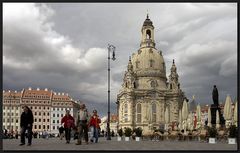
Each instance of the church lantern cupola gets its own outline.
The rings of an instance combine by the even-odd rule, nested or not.
[[[142,38],[140,46],[142,48],[146,47],[150,47],[155,48],[154,33],[154,27],[152,22],[149,18],[148,14],[147,13],[147,17],[144,22],[142,28],[141,33],[142,31]]]

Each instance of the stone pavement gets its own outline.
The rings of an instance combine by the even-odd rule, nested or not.
[[[60,140],[59,138],[39,139],[33,139],[33,141],[32,146],[19,146],[20,140],[21,139],[3,139],[3,150],[237,150],[237,143],[236,145],[232,145],[228,144],[225,142],[219,142],[216,144],[209,144],[205,142],[191,141],[184,141],[186,142],[178,141],[172,141],[168,140],[162,141],[154,141],[146,140],[138,142],[131,140],[129,142],[121,141],[117,141],[117,137],[113,137],[112,140],[106,140],[106,138],[104,138],[100,137],[99,142],[100,143],[89,143],[87,146],[84,141],[81,145],[75,145],[76,141],[72,140],[71,140],[70,144],[66,144],[65,140]]]

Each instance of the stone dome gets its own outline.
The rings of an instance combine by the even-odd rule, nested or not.
[[[154,48],[140,48],[137,53],[133,53],[131,61],[132,61],[133,69],[134,72],[136,72],[137,76],[149,76],[164,77],[164,78],[166,77],[166,73],[165,64],[161,51],[158,51]]]

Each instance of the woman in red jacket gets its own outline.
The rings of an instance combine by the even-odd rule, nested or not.
[[[62,118],[61,123],[62,125],[64,122],[65,133],[66,143],[70,144],[68,143],[70,143],[71,133],[71,128],[74,128],[74,118],[70,115],[70,111],[68,110],[66,110],[66,115]]]
[[[93,134],[93,136],[90,141],[93,142],[94,137],[95,139],[95,143],[99,142],[98,141],[99,128],[100,129],[99,123],[101,123],[101,121],[98,115],[97,114],[97,110],[93,110],[93,114],[89,122],[89,127],[91,127]]]

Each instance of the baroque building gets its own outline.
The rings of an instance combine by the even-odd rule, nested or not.
[[[129,59],[127,70],[124,75],[123,82],[122,86],[117,97],[117,104],[119,123],[118,127],[121,128],[129,127],[133,129],[133,128],[140,127],[143,129],[143,133],[151,132],[155,129],[158,129],[160,124],[165,123],[164,118],[164,113],[167,107],[170,109],[169,114],[170,122],[177,121],[178,119],[178,112],[180,108],[182,108],[183,99],[185,98],[184,93],[180,87],[179,78],[174,60],[173,61],[170,74],[168,80],[166,76],[166,67],[162,51],[155,49],[154,31],[154,27],[152,22],[147,15],[147,17],[143,24],[141,31],[142,35],[140,47]]]
[[[21,128],[20,127],[20,117],[23,110],[23,106],[26,105],[31,109],[34,117],[33,131],[40,132],[47,131],[53,134],[58,134],[58,129],[61,125],[61,118],[66,114],[66,110],[70,110],[71,115],[76,119],[76,116],[79,109],[79,104],[72,99],[67,93],[58,93],[48,90],[47,88],[43,89],[37,88],[38,89],[27,88],[29,89],[24,89],[20,92],[16,91],[3,91],[3,100],[2,98],[3,104],[3,129],[7,129],[9,131],[13,130],[14,132],[16,131],[20,132]]]

